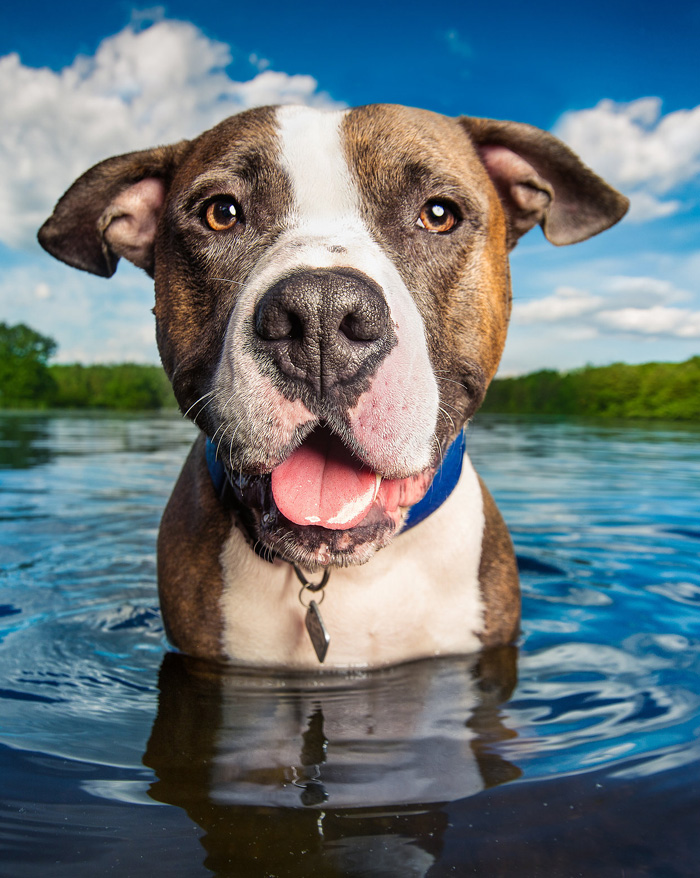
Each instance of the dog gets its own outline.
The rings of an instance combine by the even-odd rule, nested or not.
[[[122,256],[154,277],[156,332],[160,355],[180,407],[201,429],[163,515],[158,542],[159,594],[165,629],[176,648],[195,657],[266,668],[374,668],[437,655],[464,654],[515,640],[520,624],[519,582],[511,540],[493,500],[464,453],[463,430],[481,403],[500,360],[511,309],[508,254],[522,234],[538,224],[556,246],[582,241],[619,221],[629,202],[583,164],[572,151],[550,134],[522,123],[442,115],[395,105],[373,105],[338,112],[291,106],[251,109],[227,119],[195,139],[109,159],[91,168],[69,188],[39,232],[39,242],[52,255],[76,268],[109,278]]]

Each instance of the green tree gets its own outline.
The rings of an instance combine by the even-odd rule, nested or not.
[[[55,352],[57,346],[52,338],[42,335],[24,324],[11,326],[3,322],[0,325],[0,408],[46,407],[50,403],[56,387],[48,366],[48,361]]]
[[[152,365],[125,363],[121,364],[95,364],[86,366],[81,364],[55,365],[50,369],[57,386],[53,404],[59,408],[92,408],[116,410],[157,410],[163,408],[176,408],[176,402],[166,375],[161,367]]]
[[[482,410],[488,412],[570,415],[610,418],[700,421],[700,357],[696,356],[682,363],[648,363],[640,365],[617,363],[602,367],[589,366],[566,373],[545,370],[514,378],[495,380],[490,387]]]

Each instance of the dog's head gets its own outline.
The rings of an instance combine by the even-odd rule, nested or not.
[[[110,159],[92,168],[69,189],[39,233],[40,243],[55,256],[78,268],[109,277],[122,255],[155,277],[157,340],[180,407],[212,438],[246,515],[252,535],[264,547],[309,568],[364,562],[402,527],[406,511],[425,494],[444,452],[482,401],[503,349],[511,302],[507,254],[522,234],[538,223],[553,244],[574,243],[603,230],[624,216],[628,202],[588,169],[555,137],[526,125],[465,117],[456,119],[402,107],[382,105],[329,113],[298,107],[255,109],[230,118],[196,139]]]

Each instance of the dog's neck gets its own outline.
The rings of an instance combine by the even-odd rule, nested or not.
[[[424,520],[437,510],[448,498],[456,486],[461,474],[465,447],[465,433],[463,429],[445,452],[440,466],[437,470],[431,484],[423,498],[409,509],[401,534]],[[217,459],[217,447],[207,436],[206,445],[206,461],[211,480],[217,497],[223,502],[225,497],[230,496],[228,476],[222,463]]]

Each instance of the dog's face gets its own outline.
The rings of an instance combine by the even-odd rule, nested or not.
[[[110,276],[122,255],[155,275],[158,345],[180,406],[212,439],[237,495],[253,538],[264,548],[309,568],[362,563],[393,538],[409,509],[427,491],[443,453],[481,402],[503,350],[511,300],[507,253],[522,233],[539,222],[554,243],[569,243],[599,232],[623,216],[627,203],[549,135],[527,126],[464,118],[457,120],[394,105],[328,113],[297,107],[256,109],[230,118],[193,141],[110,160],[89,171],[66,194],[40,234],[41,243],[53,254],[80,268]]]

